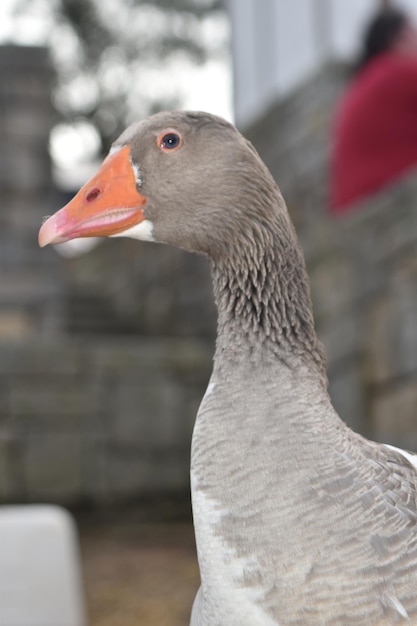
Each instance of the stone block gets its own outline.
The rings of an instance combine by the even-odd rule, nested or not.
[[[109,453],[113,444],[112,440],[106,432],[92,434],[84,437],[83,442],[83,500],[89,503],[98,504],[108,503],[110,497],[109,492]]]
[[[0,305],[3,307],[14,305],[18,305],[24,308],[30,308],[37,304],[41,304],[44,297],[52,293],[56,293],[56,289],[51,288],[46,282],[44,276],[37,272],[21,268],[9,272],[7,276],[2,276],[2,280],[0,286]]]
[[[23,145],[37,152],[38,158],[41,156],[46,160],[48,159],[46,148],[44,150],[43,155],[39,155],[39,146],[42,146],[45,138],[49,133],[51,129],[53,120],[53,116],[51,107],[45,107],[45,102],[37,102],[34,100],[29,107],[27,102],[17,102],[14,107],[7,110],[4,119],[6,137],[11,143]]]
[[[50,73],[50,67],[49,54],[46,48],[38,46],[18,46],[11,44],[9,45],[2,45],[0,48],[0,67],[1,71],[9,71],[11,75],[18,80],[20,75],[19,69],[25,74],[32,75],[38,71]],[[7,85],[2,85],[3,88]]]
[[[116,442],[126,444],[130,442],[149,449],[167,449],[173,446],[185,445],[189,434],[185,428],[189,421],[182,414],[184,403],[184,391],[177,385],[161,379],[158,384],[143,384],[139,381],[130,380],[130,384],[126,381],[120,383],[117,394],[117,400],[113,430]]]
[[[137,339],[116,338],[117,340],[109,338],[104,342],[97,342],[93,352],[94,368],[109,375],[119,377],[125,372],[129,379],[133,373],[138,380],[151,382],[155,380],[155,376],[172,376],[190,383],[204,384],[211,371],[212,356],[214,349],[214,344],[211,340],[206,341],[192,338],[174,338],[149,337]]]
[[[383,295],[369,303],[369,311],[367,325],[368,330],[366,334],[367,376],[370,382],[378,384],[396,378],[417,373],[417,320],[416,316],[417,306],[417,256],[411,259],[402,258],[401,267],[393,268],[387,277]]]
[[[379,267],[384,266],[415,247],[417,235],[417,218],[415,208],[415,198],[417,187],[417,181],[416,170],[413,170],[368,200],[361,203],[340,220],[340,226],[344,231],[353,251],[362,250],[363,271],[367,269],[366,265]]]
[[[190,463],[189,450],[175,449],[162,450],[158,451],[121,446],[110,449],[107,467],[108,477],[109,497],[114,500],[135,499],[145,496],[170,493],[187,492],[189,488],[189,467]]]
[[[329,374],[329,393],[333,404],[336,410],[342,419],[352,429],[365,435],[369,435],[370,427],[367,413],[366,392],[360,373],[360,366],[358,358],[352,358],[345,361],[338,367],[334,370],[330,369]]]
[[[386,294],[370,303],[369,308],[368,316],[366,324],[367,328],[365,335],[365,357],[364,361],[365,365],[365,378],[372,384],[379,384],[390,379],[392,375],[392,349],[393,337],[391,332],[392,326],[392,304]]]
[[[371,411],[373,430],[377,439],[394,445],[399,445],[406,448],[417,450],[417,376],[416,378],[407,380],[394,386],[387,387],[374,395],[371,404]]]
[[[355,281],[352,267],[348,260],[339,254],[329,254],[330,251],[328,247],[323,249],[318,262],[308,267],[310,277],[315,317],[317,321],[333,316],[343,315],[347,308],[350,308],[356,296],[355,289]]]
[[[23,240],[25,248],[20,251],[23,254],[29,251],[34,262],[39,265],[45,257],[52,257],[52,253],[46,250],[40,250],[37,241],[37,233],[42,221],[43,216],[51,214],[59,208],[59,204],[53,199],[53,194],[46,191],[42,193],[33,193],[33,189],[25,193],[23,189],[20,189],[18,194],[16,193],[9,198],[5,203],[4,218],[13,235],[13,240]],[[54,251],[54,264],[59,265],[61,260]]]
[[[35,334],[35,329],[32,318],[27,312],[20,309],[0,311],[0,341],[5,340],[22,340],[22,341]]]
[[[393,323],[391,331],[394,335],[393,356],[393,365],[394,375],[404,375],[417,372],[417,253],[406,256],[404,254],[392,273],[391,284],[391,300],[393,312]]]
[[[32,340],[24,343],[20,342],[0,341],[0,376],[4,375],[12,378],[23,376],[31,377],[36,376],[45,378],[45,386],[49,376],[61,376],[76,377],[89,370],[91,359],[88,349],[84,350],[75,343],[67,340],[53,341],[49,338],[44,341]]]
[[[375,244],[373,249],[375,262],[379,264],[385,264],[410,250],[414,250],[417,242],[417,218],[415,208],[415,199],[413,195],[417,181],[416,172],[412,173],[410,182],[408,173],[403,185],[401,180],[395,182],[386,195],[381,197],[381,204],[384,204],[385,213],[380,216],[381,218],[375,226],[372,236]],[[409,187],[411,182],[411,190]]]
[[[174,378],[182,385],[191,385],[196,386],[198,393],[204,392],[211,374],[213,355],[215,346],[213,340],[201,340],[186,338],[187,339],[174,340],[168,344],[164,362],[170,376]]]
[[[9,422],[10,415],[9,398],[9,386],[8,382],[7,377],[0,376],[0,427]]]
[[[329,367],[333,367],[338,361],[348,358],[362,351],[363,337],[363,331],[362,320],[355,310],[345,311],[339,315],[327,320],[326,323],[317,325],[318,335],[324,346],[327,360]]]
[[[20,188],[26,191],[30,190],[34,191],[39,190],[43,190],[50,185],[50,166],[49,161],[45,158],[34,158],[34,155],[26,152],[23,148],[19,150],[14,146],[10,146],[6,154],[0,152],[0,187],[13,188]]]
[[[41,429],[48,432],[64,432],[73,431],[81,432],[96,423],[97,429],[99,419],[98,398],[87,383],[81,382],[78,378],[50,376],[48,379],[35,376],[31,377],[21,377],[15,380],[10,390],[10,414],[20,429],[26,432],[35,432]]]
[[[3,502],[13,500],[17,500],[22,497],[21,484],[19,468],[19,459],[15,440],[10,433],[2,429],[0,432],[0,501]]]
[[[108,338],[103,342],[97,342],[92,352],[93,366],[98,372],[114,377],[123,376],[124,373],[129,376],[133,372],[144,380],[151,380],[155,370],[154,365],[159,359],[161,355],[165,350],[164,345],[159,339],[153,340],[148,339],[132,340],[131,338],[119,337],[117,338]]]
[[[23,454],[23,466],[25,487],[28,501],[46,500],[56,502],[72,502],[81,500],[83,493],[83,468],[84,442],[81,434],[60,434],[52,435],[44,433],[27,435],[22,444]]]

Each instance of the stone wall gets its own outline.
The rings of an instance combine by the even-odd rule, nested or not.
[[[54,114],[51,103],[51,89],[53,76],[46,52],[43,48],[3,46],[0,50],[0,195],[1,202],[0,223],[0,337],[22,339],[37,333],[49,333],[60,327],[61,315],[59,264],[52,262],[53,254],[39,255],[36,236],[36,231],[43,215],[50,213],[54,202],[54,192],[51,181],[51,171],[48,153],[48,135],[54,120]]]
[[[68,504],[115,505],[149,496],[187,495],[189,480],[189,453],[192,427],[197,409],[210,374],[211,348],[204,342],[195,340],[122,338],[101,340],[85,338],[81,339],[1,344],[0,389],[2,420],[0,434],[0,501],[50,501]]]
[[[341,245],[345,266],[350,268],[351,287],[345,290],[346,302],[342,312],[346,323],[351,325],[350,353],[356,355],[356,384],[362,397],[364,429],[377,439],[417,450],[417,171],[400,181],[384,193],[364,206],[358,206],[357,210],[337,225],[341,232]],[[333,315],[332,325],[336,335],[338,326],[337,315]],[[351,392],[347,386],[342,395],[345,399]]]
[[[66,292],[64,325],[66,332],[80,334],[130,334],[150,336],[203,337],[213,342],[215,334],[215,310],[213,301],[209,267],[206,259],[169,246],[120,238],[100,240],[99,245],[86,255],[66,260],[65,267]]]
[[[327,212],[326,190],[330,130],[335,101],[345,83],[346,72],[343,67],[331,66],[324,69],[285,101],[275,106],[260,120],[246,131],[268,165],[282,190],[303,246],[311,281],[317,330],[326,350],[332,400],[342,417],[355,429],[373,438],[417,450],[417,172],[401,180],[370,201],[354,208],[345,218],[331,219]]]
[[[36,243],[42,216],[60,208],[63,195],[53,188],[48,151],[48,136],[55,119],[50,99],[53,76],[45,49],[9,46],[0,48],[0,198],[1,202],[0,233],[0,502],[52,501],[67,504],[114,505],[147,497],[178,496],[189,502],[189,452],[194,416],[210,375],[215,323],[208,268],[204,260],[165,246],[153,246],[126,240],[105,241],[82,258],[65,259],[52,247],[41,250]]]

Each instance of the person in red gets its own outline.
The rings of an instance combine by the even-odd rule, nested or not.
[[[374,18],[367,31],[364,43],[364,50],[352,80],[342,97],[337,109],[333,130],[330,181],[330,208],[332,213],[339,214],[347,212],[356,204],[382,189],[413,168],[417,168],[417,29],[401,11],[387,8]]]

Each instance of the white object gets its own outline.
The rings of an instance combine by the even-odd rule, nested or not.
[[[75,526],[70,514],[60,507],[45,505],[31,506],[0,506],[0,626],[86,626],[81,580],[81,575]]]

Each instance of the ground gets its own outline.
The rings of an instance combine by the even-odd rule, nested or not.
[[[81,522],[79,526],[89,622],[89,626],[188,626],[192,603],[199,584],[199,576],[195,550],[193,529],[190,522],[151,523],[146,523],[122,516],[110,520]]]

